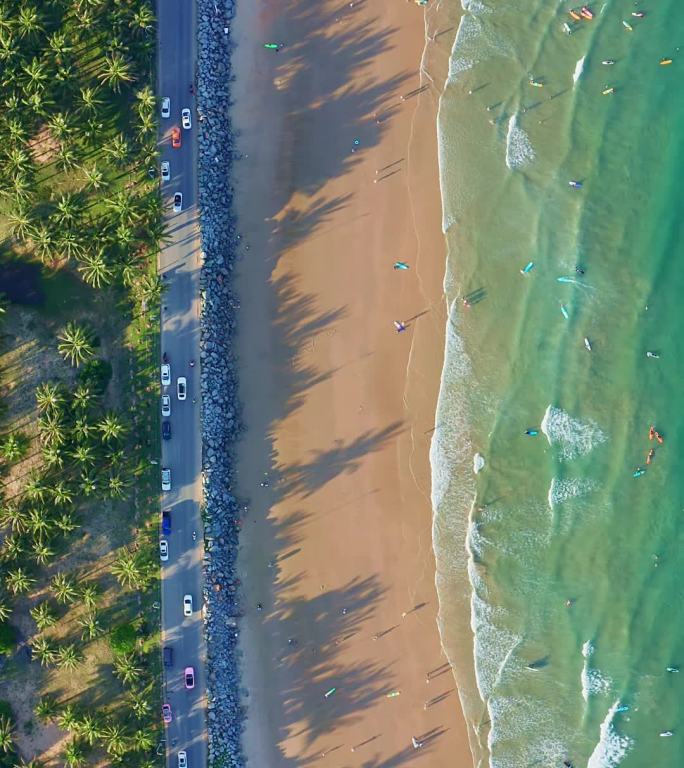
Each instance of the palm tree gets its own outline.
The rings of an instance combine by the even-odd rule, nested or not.
[[[145,274],[140,280],[137,285],[137,289],[141,300],[155,304],[159,303],[165,289],[165,285],[157,274],[153,275]]]
[[[44,768],[44,765],[36,758],[29,759],[28,761],[22,758],[19,762],[14,764],[12,768]]]
[[[123,134],[119,134],[108,141],[102,148],[105,154],[111,155],[119,165],[124,165],[129,157],[130,149],[128,142]],[[122,193],[116,193],[119,195]]]
[[[78,592],[72,580],[66,575],[62,573],[57,573],[52,580],[52,588],[57,600],[62,603],[72,602],[77,598]]]
[[[37,717],[42,720],[49,720],[56,716],[58,709],[56,700],[51,696],[43,696],[38,702],[34,711]]]
[[[48,79],[47,65],[36,58],[33,58],[29,65],[24,66],[23,70],[26,75],[26,84],[28,89],[35,95],[41,91]]]
[[[80,597],[85,607],[89,610],[94,609],[100,598],[100,591],[98,585],[92,581],[81,588]]]
[[[101,189],[105,183],[104,173],[94,164],[87,166],[83,166],[82,170],[86,180],[86,185],[90,188],[96,191]]]
[[[0,509],[0,525],[9,526],[12,531],[19,533],[26,531],[28,518],[27,512],[23,508],[13,504],[9,503]]]
[[[84,444],[81,444],[76,446],[71,455],[77,463],[84,465],[94,465],[96,458],[94,450],[92,446]]]
[[[58,725],[64,730],[71,731],[75,731],[80,719],[73,705],[71,704],[66,704],[62,709],[58,717]]]
[[[125,497],[126,493],[126,487],[130,484],[117,474],[113,474],[108,479],[108,492],[110,497],[114,499],[121,499]]]
[[[69,741],[63,750],[62,754],[66,768],[80,768],[86,764],[87,762],[81,742],[76,739]]]
[[[114,723],[106,726],[102,731],[102,735],[106,743],[105,747],[108,754],[114,756],[122,756],[126,750],[128,738],[124,728],[119,723]]]
[[[27,240],[32,227],[33,221],[30,207],[22,204],[7,212],[6,217],[9,223],[10,231],[13,237],[18,240]]]
[[[93,287],[98,289],[105,285],[111,283],[114,273],[107,263],[104,258],[103,252],[100,248],[95,254],[89,254],[84,256],[78,270],[82,275],[85,282]]]
[[[75,224],[81,211],[81,206],[78,198],[76,194],[62,194],[57,202],[55,206],[55,211],[53,215],[54,220],[59,224],[68,227]]]
[[[82,659],[75,645],[73,644],[68,644],[60,647],[57,652],[57,665],[61,668],[72,670],[76,668]]]
[[[77,257],[82,252],[83,248],[82,240],[75,230],[63,229],[58,231],[56,250],[62,258],[69,259]]]
[[[65,535],[75,530],[80,527],[74,520],[72,512],[63,512],[59,517],[54,520],[54,525]]]
[[[135,657],[131,654],[119,654],[114,658],[115,674],[124,684],[132,684],[139,681],[143,670],[136,666]]]
[[[119,93],[122,83],[131,82],[134,78],[131,71],[131,66],[120,54],[115,53],[104,56],[104,62],[102,70],[98,76],[101,81],[112,89],[115,93]]]
[[[39,32],[43,31],[43,27],[40,16],[37,9],[28,3],[25,3],[21,6],[17,20],[17,27],[21,38],[26,37],[30,38],[36,36]]]
[[[87,497],[95,494],[98,487],[96,479],[90,475],[84,472],[81,477],[79,485],[79,489],[83,495]]]
[[[135,31],[149,32],[154,27],[155,21],[154,13],[148,4],[140,4],[135,11],[128,25]]]
[[[80,110],[90,114],[96,114],[104,102],[98,97],[99,91],[100,91],[99,87],[82,87],[80,90],[80,95],[81,105]]]
[[[8,571],[5,577],[5,582],[8,589],[15,595],[16,595],[28,592],[36,580],[28,576],[24,568],[19,567],[11,571]]]
[[[43,413],[39,420],[39,429],[42,442],[47,445],[59,446],[65,441],[65,426],[60,414],[53,412]]]
[[[93,746],[96,741],[102,736],[102,726],[97,715],[87,713],[76,723],[76,732],[89,746]]]
[[[77,622],[82,628],[81,638],[84,640],[93,640],[102,634],[103,631],[101,626],[97,617],[97,613],[94,611],[79,618]]]
[[[150,689],[148,687],[142,690],[134,690],[129,693],[129,697],[131,708],[138,719],[143,720],[151,712],[152,707],[150,700]]]
[[[47,666],[55,661],[55,650],[53,645],[46,637],[35,637],[31,640],[32,654],[38,658],[42,666]]]
[[[114,413],[109,412],[105,417],[97,426],[101,433],[101,438],[103,442],[107,442],[121,438],[126,433],[126,427],[121,418]]]
[[[48,39],[48,46],[57,59],[62,59],[70,53],[74,49],[68,42],[67,36],[59,30],[52,33]]]
[[[36,541],[33,546],[34,557],[38,565],[45,565],[55,555],[55,551],[49,547],[46,543],[40,541]]]
[[[125,550],[119,554],[119,555],[113,564],[111,570],[121,585],[133,588],[139,588],[144,582],[144,573],[141,564],[136,556],[129,551]]]
[[[57,445],[47,445],[42,448],[42,453],[43,459],[48,466],[52,468],[62,466],[64,462],[63,453]]]
[[[85,411],[93,401],[94,397],[89,387],[85,385],[81,384],[76,389],[73,394],[73,403],[74,407],[82,411]]]
[[[3,561],[8,562],[13,562],[20,559],[24,552],[25,551],[24,542],[21,535],[15,533],[5,537],[0,554]]]
[[[77,166],[80,158],[79,154],[75,146],[62,141],[57,150],[57,163],[62,170],[66,172],[71,170]]]
[[[155,94],[152,88],[148,84],[136,92],[136,98],[138,101],[138,111],[147,111],[154,110],[157,102]]]
[[[131,738],[132,743],[135,749],[145,752],[151,750],[155,744],[155,738],[153,733],[148,729],[137,729]]]
[[[20,459],[25,454],[27,446],[26,441],[19,433],[13,433],[6,438],[0,447],[0,452],[2,456],[8,463],[12,463]]]
[[[14,117],[7,119],[6,126],[7,134],[10,142],[16,145],[21,144],[26,144],[29,137],[28,131],[26,125],[19,119]],[[17,103],[16,107],[17,111],[19,107],[19,100],[16,98]]]
[[[44,264],[48,264],[52,262],[55,256],[56,244],[53,229],[41,222],[35,225],[30,233],[30,237],[36,254]]]
[[[72,365],[78,366],[88,358],[94,354],[90,333],[86,327],[69,321],[58,338],[61,342],[58,346],[58,350],[63,357],[71,362]]]
[[[52,489],[52,494],[55,505],[64,506],[71,504],[73,500],[72,494],[66,486],[64,482],[60,481],[55,484]]]
[[[0,748],[5,754],[13,750],[14,730],[11,720],[5,715],[0,715]]]
[[[34,508],[29,511],[27,522],[27,527],[31,534],[40,541],[49,533],[52,527],[44,509],[38,508]]]
[[[29,153],[22,147],[12,147],[7,152],[5,164],[6,169],[10,174],[14,173],[29,174],[33,168],[33,164]]]
[[[54,625],[57,621],[57,617],[51,605],[48,601],[43,601],[31,609],[30,613],[40,631],[42,631]]]
[[[7,603],[0,600],[0,621],[4,622],[11,616],[12,612],[11,607]]]
[[[95,429],[95,426],[88,421],[87,417],[84,417],[77,419],[74,424],[72,429],[75,439],[83,441],[88,441],[92,433]]]
[[[35,395],[38,408],[40,412],[59,411],[64,401],[64,396],[62,388],[57,384],[47,382],[43,382],[36,388]]]

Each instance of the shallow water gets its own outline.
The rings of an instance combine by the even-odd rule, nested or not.
[[[444,224],[449,252],[445,285],[450,307],[445,364],[432,449],[434,524],[443,639],[448,650],[470,641],[474,653],[454,659],[478,761],[496,768],[561,765],[565,758],[590,767],[675,765],[682,748],[678,728],[684,709],[684,658],[681,526],[684,484],[678,465],[682,416],[678,395],[684,375],[680,204],[682,183],[684,104],[679,96],[684,57],[677,49],[684,5],[673,0],[615,1],[592,5],[595,20],[579,22],[571,36],[562,31],[569,5],[546,0],[467,2],[452,54],[449,79],[441,103],[439,122]],[[664,445],[648,440],[651,423],[664,434]],[[476,451],[486,460],[477,477],[472,470]],[[641,20],[630,15],[637,8],[648,14]],[[652,464],[645,464],[650,447],[656,449]],[[664,56],[675,59],[671,66],[658,65]],[[658,351],[660,359],[646,358],[646,350]],[[665,672],[682,663],[682,674]],[[635,479],[637,466],[648,471]]]

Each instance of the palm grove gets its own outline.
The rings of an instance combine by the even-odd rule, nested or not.
[[[4,225],[5,247],[22,258],[40,260],[47,270],[73,270],[97,292],[115,292],[130,322],[152,330],[133,337],[131,354],[154,359],[149,344],[162,289],[153,267],[162,232],[161,202],[156,185],[147,172],[157,167],[156,99],[151,87],[154,75],[155,34],[153,9],[143,0],[0,0],[0,228]],[[35,718],[53,722],[69,734],[60,755],[66,766],[87,765],[91,760],[142,767],[153,764],[158,735],[158,693],[155,688],[153,642],[146,643],[135,621],[113,623],[117,606],[104,599],[101,581],[86,570],[64,571],[59,566],[78,542],[87,517],[106,514],[111,505],[132,508],[132,489],[149,469],[149,460],[134,433],[130,412],[116,412],[108,406],[107,387],[112,367],[98,356],[98,329],[74,316],[55,335],[54,343],[65,362],[63,379],[42,382],[35,391],[38,426],[31,438],[8,431],[0,442],[5,471],[30,453],[36,458],[19,491],[1,501],[0,518],[0,652],[14,653],[14,617],[24,612],[31,617],[30,651],[42,681],[53,670],[77,671],[86,656],[106,640],[112,658],[105,671],[119,686],[115,704],[92,709],[76,700],[43,695],[36,703]],[[131,592],[148,590],[156,577],[150,537],[142,537],[110,558],[108,572],[121,586],[121,600],[131,602]],[[16,751],[17,724],[4,706],[0,708],[0,765],[39,765],[38,761],[22,762]],[[144,394],[151,394],[151,371],[139,366]],[[62,629],[68,611],[69,632]]]

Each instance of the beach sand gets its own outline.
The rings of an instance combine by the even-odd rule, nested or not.
[[[244,746],[250,765],[266,768],[312,765],[386,767],[420,762],[432,768],[472,764],[455,683],[440,647],[431,538],[429,445],[442,360],[445,314],[442,294],[445,248],[441,232],[435,118],[452,33],[429,45],[427,71],[439,73],[434,87],[419,70],[425,41],[423,8],[404,1],[257,0],[239,4],[235,25],[235,127],[242,132],[238,147],[246,156],[235,165],[239,229],[245,246],[236,285],[241,306],[238,348],[245,434],[238,453],[238,494],[250,502],[243,528],[239,570],[246,599],[241,643],[248,715]],[[262,48],[267,41],[285,45],[278,53]],[[394,271],[393,261],[407,261],[409,271]],[[404,320],[408,330],[397,334],[392,321]]]

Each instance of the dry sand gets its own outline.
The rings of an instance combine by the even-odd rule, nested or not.
[[[245,745],[250,765],[260,768],[309,765],[389,767],[417,763],[434,768],[471,765],[466,732],[453,679],[441,649],[436,622],[428,453],[442,356],[445,317],[441,289],[444,261],[436,149],[436,103],[453,31],[429,45],[426,72],[420,73],[424,43],[424,9],[403,0],[256,0],[238,5],[234,123],[242,132],[236,178],[240,231],[248,248],[239,269],[241,396],[247,430],[239,452],[239,489],[251,502],[242,537],[240,572],[246,596],[242,639],[248,715]],[[278,54],[261,47],[271,41],[285,44]],[[409,262],[410,271],[393,271],[394,260]],[[407,321],[407,331],[396,334],[392,320]]]

